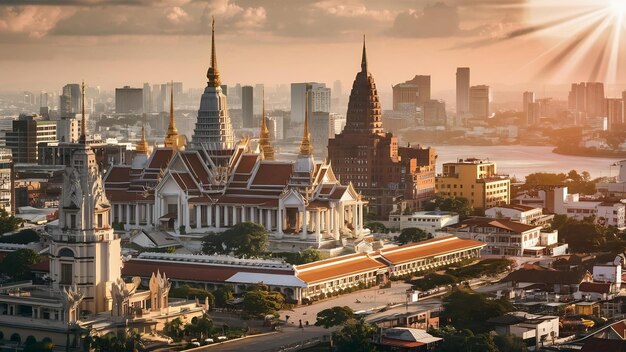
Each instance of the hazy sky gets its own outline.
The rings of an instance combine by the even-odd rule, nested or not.
[[[360,66],[362,34],[366,34],[370,69],[380,89],[386,90],[393,84],[410,79],[416,74],[432,74],[433,90],[453,89],[456,66],[471,66],[473,84],[536,86],[549,83],[585,80],[592,75],[602,75],[610,64],[606,50],[596,42],[605,37],[609,41],[609,31],[603,32],[586,46],[578,42],[579,60],[567,73],[558,73],[554,66],[563,64],[577,53],[565,42],[572,34],[566,27],[550,22],[575,14],[573,4],[584,5],[591,0],[453,0],[443,2],[420,0],[322,0],[195,0],[0,0],[0,90],[34,89],[59,90],[63,83],[82,81],[108,89],[124,85],[138,86],[143,82],[183,81],[186,87],[203,87],[210,54],[210,17],[215,16],[219,67],[224,83],[285,83],[308,80],[328,82],[340,79],[347,90]],[[603,68],[590,68],[595,61],[585,56],[588,51],[602,52]],[[594,27],[594,18],[584,19],[570,25],[580,29],[584,23]],[[593,0],[610,4],[614,0]],[[547,7],[549,1],[561,3]],[[616,74],[614,81],[623,82]]]

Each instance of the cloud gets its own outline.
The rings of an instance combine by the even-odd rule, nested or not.
[[[411,10],[405,11],[397,15],[389,32],[391,36],[420,38],[443,37],[447,37],[462,34],[460,27],[460,19],[456,6],[449,6],[440,2],[432,5],[425,6],[422,12]]]
[[[0,7],[0,32],[19,34],[26,34],[32,38],[40,38],[44,36],[62,20],[70,16],[76,11],[59,7],[48,7],[44,8],[36,6],[9,6],[7,7]]]

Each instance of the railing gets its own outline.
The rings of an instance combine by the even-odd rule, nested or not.
[[[281,347],[263,350],[262,352],[290,352],[297,351],[305,349],[312,347],[329,340],[329,335],[323,335],[325,336],[303,340],[299,342],[292,343],[279,346]]]
[[[72,230],[66,230],[59,234],[50,234],[50,236],[54,241],[59,242],[77,243],[88,242],[101,242],[106,240],[108,238],[104,234],[88,235],[84,235],[82,231]],[[117,235],[114,235],[110,238],[114,239],[117,238]]]

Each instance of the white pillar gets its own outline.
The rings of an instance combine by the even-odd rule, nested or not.
[[[242,206],[241,209],[241,222],[246,222],[247,220],[247,213],[246,215],[247,208],[244,206]]]
[[[126,204],[126,223],[127,225],[130,224],[130,204]]]
[[[282,209],[279,207],[277,210],[277,229],[279,234],[283,234],[283,216]]]
[[[215,226],[218,230],[221,226],[221,206],[216,204],[215,209],[216,214],[215,219]]]
[[[202,205],[199,204],[195,205],[196,211],[196,228],[199,229],[200,229],[202,224],[201,219],[201,206]]]
[[[331,210],[332,220],[333,232],[333,236],[335,240],[339,240],[340,239],[340,235],[338,221],[339,223],[338,208],[336,207],[332,207]]]
[[[139,221],[140,213],[139,208],[140,204],[136,203],[135,206],[135,225],[138,226],[139,226]]]
[[[208,205],[207,203],[207,223],[208,227],[212,227],[212,209],[213,205],[209,203]]]
[[[112,207],[109,212],[109,224],[113,224],[114,220],[114,210],[115,212],[114,207],[117,206],[113,204]]]
[[[271,216],[271,209],[267,209],[266,218],[266,229],[269,233],[272,229]]]
[[[320,210],[318,209],[316,209],[315,226],[315,232],[316,240],[318,240],[319,241],[321,237],[321,217]]]
[[[301,239],[306,239],[307,233],[308,233],[307,228],[307,211],[305,207],[302,207],[300,211],[301,211],[302,220],[302,224]]]
[[[325,214],[325,218],[324,222],[325,228],[325,235],[328,236],[330,235],[331,231],[331,221],[330,219],[331,209],[326,209]]]
[[[183,203],[183,207],[184,211],[185,222],[184,226],[187,233],[190,232],[191,229],[190,224],[190,212],[189,205],[186,198],[185,198]]]
[[[117,205],[118,217],[118,223],[122,223],[122,205],[120,204]]]

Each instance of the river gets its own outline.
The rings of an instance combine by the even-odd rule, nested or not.
[[[616,176],[619,168],[611,165],[620,159],[560,155],[552,153],[554,147],[548,146],[526,146],[514,145],[492,146],[468,146],[443,145],[434,147],[437,152],[437,173],[441,172],[443,163],[455,161],[460,158],[476,158],[487,159],[497,164],[498,173],[505,174],[521,179],[527,175],[535,172],[566,173],[573,169],[579,172],[588,171],[592,178],[607,176]]]

